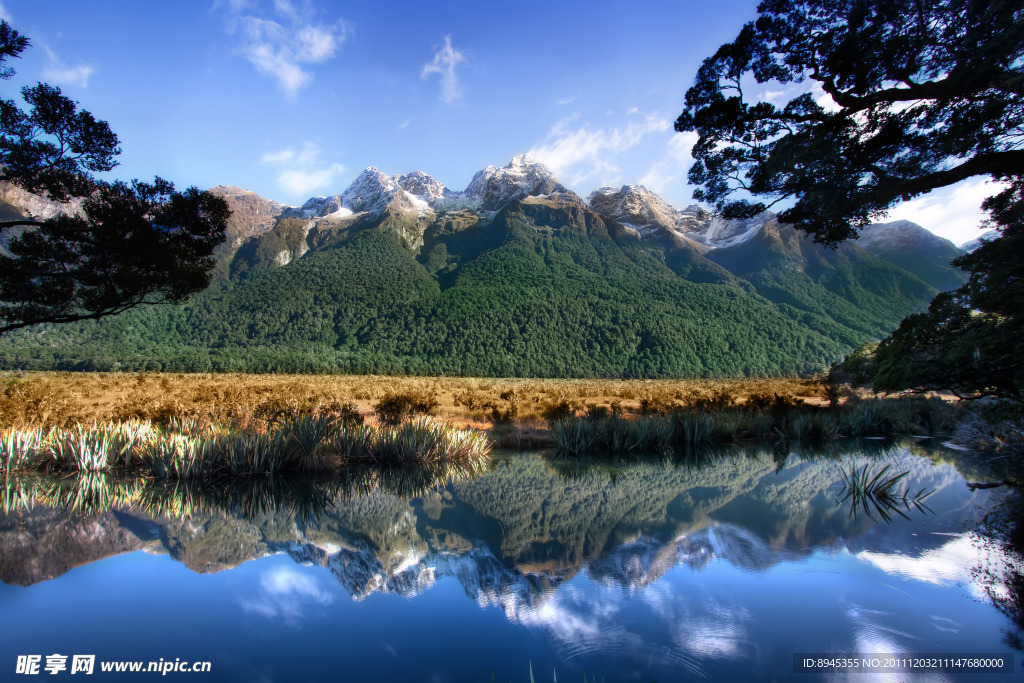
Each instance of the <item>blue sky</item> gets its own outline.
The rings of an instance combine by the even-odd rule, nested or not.
[[[340,193],[368,165],[393,174],[422,169],[455,190],[463,190],[478,169],[507,163],[515,154],[528,152],[554,169],[564,183],[583,196],[602,185],[643,184],[679,208],[691,203],[692,188],[685,183],[692,137],[671,130],[700,61],[734,37],[744,22],[755,17],[756,0],[519,3],[290,0],[183,0],[179,2],[4,0],[0,13],[33,44],[13,65],[19,73],[3,85],[6,98],[39,79],[56,85],[99,118],[107,120],[123,142],[115,177],[148,179],[157,174],[183,186],[237,185],[282,202],[297,204],[311,196]],[[914,220],[958,243],[976,236],[980,201],[994,190],[975,180],[900,207],[890,217]]]

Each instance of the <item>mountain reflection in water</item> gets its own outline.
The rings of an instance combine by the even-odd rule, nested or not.
[[[0,531],[0,580],[9,585],[41,587],[73,568],[132,551],[166,555],[200,574],[252,566],[234,602],[248,619],[265,619],[267,629],[294,629],[311,619],[331,620],[349,609],[362,609],[359,619],[371,619],[372,596],[427,596],[438,586],[455,585],[481,608],[498,608],[505,614],[505,627],[544,634],[545,649],[498,634],[508,651],[467,658],[452,680],[485,680],[493,668],[518,656],[523,670],[504,672],[504,679],[525,680],[526,661],[547,661],[555,671],[597,670],[613,680],[739,675],[745,678],[791,678],[793,652],[1005,652],[998,632],[1008,622],[982,601],[982,589],[971,586],[971,569],[978,564],[979,547],[966,532],[999,498],[1001,491],[969,491],[955,465],[939,454],[915,455],[905,446],[866,455],[805,453],[780,457],[775,451],[708,452],[677,457],[570,463],[544,453],[497,457],[489,471],[471,478],[451,473],[364,472],[333,480],[254,478],[243,485],[114,481],[97,475],[75,479],[26,478],[7,482]],[[934,489],[927,515],[916,509],[885,524],[837,504],[841,468],[870,461],[892,462],[914,488]],[[421,673],[433,655],[420,655],[400,670]],[[379,679],[387,679],[386,670],[353,663]]]

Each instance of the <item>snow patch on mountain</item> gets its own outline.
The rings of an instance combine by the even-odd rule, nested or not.
[[[635,229],[644,235],[659,228],[678,232],[677,211],[660,197],[641,185],[624,185],[620,188],[602,187],[590,194],[587,201],[591,208],[598,213],[612,218],[623,225]]]
[[[300,209],[290,209],[288,214],[308,219],[330,215],[345,217],[364,213],[379,214],[389,209],[409,215],[419,216],[445,211],[468,210],[484,215],[492,214],[512,201],[561,194],[568,200],[579,199],[565,187],[548,168],[524,155],[517,155],[504,167],[489,166],[475,175],[467,188],[461,192],[452,191],[439,181],[419,170],[403,175],[387,175],[373,167],[365,169],[340,196],[311,198]]]
[[[682,210],[675,209],[659,196],[643,186],[633,185],[624,185],[620,188],[603,187],[597,190],[588,197],[589,206],[599,214],[612,219],[639,235],[667,235],[674,240],[700,244],[710,248],[719,248],[739,244],[753,238],[767,221],[775,216],[766,212],[747,220],[730,220],[712,215],[697,205],[692,205]]]
[[[713,216],[703,229],[693,231],[692,237],[714,248],[723,248],[741,244],[755,237],[775,215],[769,212],[763,212],[755,216],[747,219],[726,219],[719,216]]]
[[[284,209],[283,216],[294,218],[309,219],[338,214],[342,212],[342,201],[340,196],[319,196],[310,198],[300,207],[288,207]],[[351,210],[347,212],[351,215]]]
[[[677,229],[677,212],[664,200],[642,185],[624,185],[617,189],[613,187],[601,187],[593,191],[587,201],[591,208],[598,213],[613,218],[624,225],[628,224],[645,233],[660,227],[673,230]]]
[[[990,242],[1001,237],[1001,233],[997,230],[993,229],[994,230],[988,230],[977,238],[961,244],[959,248],[968,253],[973,252],[985,242]]]
[[[874,255],[886,250],[918,250],[931,246],[943,245],[953,250],[959,249],[951,241],[939,237],[917,224],[906,220],[893,221],[895,222],[870,224],[860,230],[857,243],[868,252]]]
[[[392,207],[404,213],[422,216],[431,211],[431,202],[424,198],[416,195],[401,185],[400,181],[403,176],[385,174],[372,167],[361,173],[342,195],[342,206],[348,208],[354,213],[383,213],[388,207]],[[430,182],[434,179],[422,172],[419,185],[415,179],[411,182],[407,180],[408,185],[415,188],[419,186],[430,191]]]

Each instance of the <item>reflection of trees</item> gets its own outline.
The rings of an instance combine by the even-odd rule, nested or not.
[[[258,519],[285,507],[300,521],[318,520],[329,507],[381,491],[408,499],[423,495],[436,487],[460,478],[475,476],[474,472],[451,466],[411,469],[354,468],[332,478],[256,475],[240,479],[156,481],[112,476],[101,472],[86,472],[64,477],[30,474],[6,477],[0,496],[0,509],[7,514],[39,504],[85,515],[99,514],[113,509],[140,510],[154,516],[184,518],[221,511],[248,520]]]
[[[979,582],[993,603],[1011,622],[1012,630],[1006,633],[1005,641],[1009,646],[1024,652],[1024,522],[1024,501],[1018,491],[1003,502],[994,512],[989,514],[980,530],[979,541],[984,547],[984,563],[972,569],[972,573]]]
[[[839,484],[837,453],[812,453],[779,459],[778,449],[743,451],[732,447],[649,459],[639,457],[569,462],[534,455],[497,459],[491,471],[473,479],[448,471],[357,471],[333,478],[251,477],[244,481],[157,483],[97,476],[62,479],[28,477],[8,481],[4,493],[4,510],[40,504],[72,510],[78,518],[114,509],[122,528],[132,528],[145,542],[156,542],[195,571],[217,571],[272,552],[286,552],[298,562],[324,565],[356,596],[379,590],[411,594],[434,582],[434,572],[450,572],[478,602],[499,600],[502,589],[529,601],[584,569],[602,583],[637,587],[646,585],[682,561],[697,568],[717,555],[741,567],[765,567],[842,539],[854,540],[872,526],[870,520],[849,518],[825,493]],[[955,474],[944,474],[938,485],[958,484]],[[928,462],[918,461],[921,472],[928,472]]]

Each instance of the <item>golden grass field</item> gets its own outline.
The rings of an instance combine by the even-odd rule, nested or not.
[[[0,426],[58,426],[137,417],[162,421],[177,416],[239,417],[284,409],[318,409],[350,403],[372,422],[375,404],[387,395],[408,394],[433,398],[437,403],[435,414],[454,423],[489,428],[494,408],[505,412],[515,404],[520,421],[539,421],[544,408],[565,400],[579,411],[590,405],[605,406],[619,405],[623,411],[666,408],[724,391],[741,401],[748,395],[777,393],[815,402],[823,395],[820,381],[793,378],[714,380],[547,379],[322,375],[193,374],[163,373],[0,373]]]

